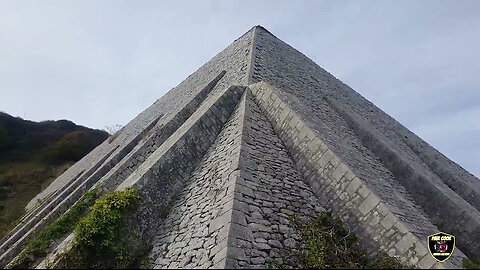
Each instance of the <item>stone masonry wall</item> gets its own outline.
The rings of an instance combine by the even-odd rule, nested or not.
[[[228,241],[226,268],[246,268],[261,269],[272,263],[278,267],[285,267],[302,268],[301,260],[301,238],[291,221],[294,216],[298,217],[301,221],[306,222],[321,214],[324,210],[308,185],[297,171],[295,165],[283,143],[276,135],[261,109],[256,105],[249,90],[246,95],[245,118],[239,164],[239,170],[236,176],[231,226]]]
[[[310,117],[309,121],[318,129],[324,123],[322,113],[312,110],[319,107],[324,96],[328,96],[351,110],[353,117],[365,120],[370,130],[376,130],[382,141],[397,152],[417,171],[424,173],[426,177],[434,181],[439,187],[443,181],[453,190],[458,193],[462,198],[478,208],[480,193],[479,179],[474,176],[440,153],[402,125],[351,88],[340,81],[300,52],[296,50],[261,27],[256,27],[254,60],[252,71],[252,79],[249,83],[263,81],[268,82],[281,90],[282,94],[289,94],[296,97],[289,102],[300,113]],[[325,136],[326,143],[335,148],[336,152],[342,153],[343,141],[336,144],[330,140],[329,136]],[[297,106],[303,106],[303,110]],[[422,155],[416,155],[419,151]]]
[[[212,92],[218,92],[229,87],[231,85],[246,85],[250,51],[251,51],[252,30],[247,32],[189,76],[177,86],[169,91],[127,124],[117,133],[115,139],[109,143],[107,140],[57,178],[54,182],[38,195],[28,204],[27,209],[31,209],[39,202],[57,190],[61,188],[81,171],[86,170],[95,165],[113,149],[119,147],[113,154],[114,156],[133,140],[139,136],[149,125],[158,121],[158,125],[165,124],[184,107],[192,99],[197,95],[199,91],[213,79],[212,74],[218,74],[225,70],[226,74],[214,88]],[[134,92],[138,89],[132,89]],[[159,122],[159,116],[162,116]]]
[[[137,226],[146,240],[150,240],[155,228],[168,212],[170,205],[175,199],[178,193],[185,184],[185,181],[198,164],[205,153],[215,140],[224,125],[230,117],[245,88],[241,87],[231,86],[221,95],[215,98],[209,98],[182,125],[135,170],[117,189],[121,190],[127,187],[135,187],[144,198],[144,202],[135,215]]]
[[[173,225],[172,220],[168,220],[171,209],[177,209],[171,205],[181,203],[190,198],[181,192],[188,183],[189,175],[197,167],[205,152],[216,139],[220,131],[230,116],[246,87],[238,87],[232,86],[225,90],[222,95],[210,97],[185,121],[183,125],[146,159],[117,189],[120,190],[132,186],[138,190],[144,199],[142,206],[129,219],[126,226],[130,226],[141,233],[143,239],[154,247],[151,257],[157,258],[154,251],[158,249],[158,236],[163,224]],[[72,234],[47,256],[53,262],[57,256],[71,247]],[[181,222],[182,227],[187,222],[194,225],[197,229],[201,226],[199,219],[192,219],[191,213]],[[217,166],[220,173],[228,169],[223,159],[217,156],[215,160],[221,160]],[[214,196],[225,195],[215,187]],[[205,193],[195,194],[195,199],[202,198]],[[220,206],[225,207],[225,200],[221,199]],[[151,266],[155,266],[155,260],[151,261]],[[39,268],[47,262],[43,261],[39,266]],[[202,216],[202,220],[211,220]],[[172,231],[170,235],[180,232]],[[201,232],[195,230],[195,235]],[[204,204],[207,208],[212,206]],[[220,181],[226,181],[223,177]],[[180,257],[183,263],[184,257]]]
[[[245,98],[244,96],[231,117],[222,130],[214,143],[207,152],[198,166],[186,181],[187,185],[179,194],[178,199],[173,205],[166,218],[159,225],[152,242],[153,246],[150,256],[149,263],[153,268],[222,268],[222,257],[220,252],[226,248],[225,238],[229,228],[228,223],[233,200],[234,174],[238,167],[245,106]]]
[[[285,143],[297,165],[321,202],[326,204],[336,215],[342,217],[346,223],[365,239],[373,239],[372,249],[378,248],[385,251],[391,256],[396,256],[404,262],[423,268],[442,267],[461,267],[461,261],[464,256],[462,252],[457,249],[453,257],[445,263],[440,265],[428,254],[424,238],[430,232],[435,232],[439,230],[425,218],[420,211],[412,208],[407,211],[398,208],[408,201],[401,200],[394,202],[400,205],[391,204],[390,196],[386,197],[363,179],[358,176],[335,154],[331,150],[315,132],[307,126],[283,100],[275,88],[265,83],[258,83],[249,87],[252,91],[258,104],[266,112],[276,132]],[[421,221],[422,227],[418,226]]]
[[[27,212],[20,224],[5,237],[0,245],[0,268],[8,263],[34,235],[65,211],[87,190],[97,184],[104,190],[134,186],[145,198],[145,203],[132,220],[138,224],[144,237],[152,240],[151,265],[157,267],[205,267],[264,268],[268,262],[298,267],[299,239],[288,219],[292,214],[306,220],[322,212],[324,205],[340,217],[370,245],[372,252],[379,249],[410,264],[425,268],[460,267],[464,252],[472,258],[478,259],[480,231],[480,181],[305,56],[260,27],[254,27],[214,57],[60,176],[26,206]],[[425,237],[440,230],[456,234],[459,248],[446,263],[439,264],[427,253]],[[446,203],[429,203],[429,199]]]
[[[95,166],[88,171],[76,176],[61,189],[56,191],[49,197],[44,199],[39,207],[32,209],[28,216],[23,217],[24,221],[10,232],[0,246],[0,250],[3,252],[10,248],[0,259],[2,262],[16,255],[16,251],[21,249],[24,242],[29,240],[35,232],[37,232],[44,228],[50,221],[56,219],[74,203],[87,190],[99,181],[102,185],[101,189],[104,191],[109,190],[117,186],[157,148],[197,109],[200,104],[215,86],[220,79],[226,74],[224,70],[210,82],[179,112],[168,122],[160,125],[156,125],[162,117],[162,115],[131,142],[123,148],[122,154],[117,153],[115,157],[106,161],[110,155],[106,156]],[[110,154],[116,151],[115,147]],[[125,152],[134,149],[128,154]],[[19,242],[12,246],[17,240]]]
[[[97,184],[97,186],[101,186],[101,190],[110,190],[121,183],[150,155],[161,145],[196,111],[202,102],[204,102],[208,95],[218,82],[225,74],[224,70],[210,82],[181,110],[168,122],[164,124],[156,125],[150,130],[144,132],[143,138],[138,145],[101,179]]]
[[[313,193],[297,171],[285,148],[260,110],[253,101],[251,94],[245,93],[239,106],[201,162],[188,181],[188,185],[183,189],[172,209],[159,228],[150,257],[150,264],[156,268],[232,268],[264,268],[270,261],[278,265],[300,267],[300,237],[288,219],[295,214],[302,220],[309,220],[324,211]]]
[[[194,98],[215,76],[225,70],[225,74],[211,91],[214,96],[219,94],[230,85],[245,85],[247,81],[247,72],[250,61],[252,31],[249,31],[239,38],[224,50],[218,54],[157,101],[127,124],[110,139],[104,142],[60,176],[50,185],[30,202],[26,209],[30,210],[46,199],[50,198],[60,190],[65,191],[65,187],[73,181],[77,181],[78,174],[84,174],[89,181],[89,186],[94,184],[134,148],[139,142],[152,125],[162,126],[166,124]],[[21,238],[15,237],[10,239],[8,243],[4,242],[5,246],[11,248],[9,254],[2,254],[0,258],[0,267],[21,249],[26,239],[30,237],[30,231],[35,222],[20,225],[27,235],[16,230],[16,235],[26,236]],[[79,196],[69,196],[63,200],[73,204]],[[80,195],[88,188],[78,180]],[[40,204],[41,211],[49,212],[50,208]],[[63,206],[58,208],[60,214],[68,208]],[[95,173],[99,177],[91,178],[89,172]],[[44,214],[34,215],[42,220]],[[44,221],[51,221],[50,217]],[[7,248],[0,248],[3,252]]]
[[[397,153],[388,147],[381,141],[377,139],[378,137],[365,127],[363,121],[351,117],[351,114],[333,100],[326,98],[327,102],[346,120],[358,136],[366,146],[383,159],[382,163],[394,173],[398,182],[402,184],[422,207],[422,209],[430,215],[430,220],[444,231],[447,231],[455,235],[457,239],[461,239],[460,246],[470,257],[475,259],[480,258],[480,254],[476,251],[480,250],[480,243],[475,239],[480,239],[480,215],[477,209],[460,198],[457,194],[452,192],[446,193],[440,188],[420,174],[415,171],[409,164],[399,157]],[[432,203],[433,196],[440,203]],[[419,238],[423,235],[419,233]],[[456,220],[453,223],[451,219]]]
[[[457,166],[451,161],[438,155],[438,152],[426,144],[419,138],[353,90],[341,82],[298,51],[278,39],[263,28],[257,27],[254,40],[252,82],[264,81],[279,89],[279,95],[306,123],[312,129],[323,139],[326,145],[348,165],[363,181],[370,181],[370,185],[386,196],[390,202],[401,202],[393,204],[407,217],[411,207],[400,207],[411,205],[415,206],[415,212],[426,212],[425,216],[442,230],[461,236],[456,243],[473,257],[479,256],[475,249],[476,236],[468,238],[464,236],[478,232],[479,211],[468,205],[470,203],[475,207],[479,194],[479,180]],[[329,98],[344,108],[355,122],[364,122],[364,128],[375,137],[369,138],[381,142],[387,151],[372,151],[367,143],[359,137],[355,130],[324,98]],[[424,201],[415,188],[420,182],[424,179],[425,187],[435,187],[422,194],[428,199]],[[448,201],[448,212],[443,213],[443,218],[439,218],[438,213],[446,209],[441,204],[428,202],[435,201]],[[395,158],[405,165],[401,168],[395,167],[390,153],[395,153]],[[423,154],[417,155],[422,148]],[[429,158],[438,158],[435,162]],[[450,174],[456,177],[448,178]],[[443,195],[442,199],[436,195]],[[419,227],[424,227],[420,222]]]
[[[89,190],[93,184],[102,184],[101,190],[106,191],[111,189],[125,180],[130,173],[135,169],[157,148],[196,110],[220,79],[226,74],[224,70],[210,82],[179,112],[168,122],[163,125],[154,125],[159,121],[161,117],[155,122],[140,134],[134,149],[129,153],[119,162],[114,166],[113,160],[110,160],[109,164],[103,164],[109,155],[108,155],[94,167],[85,173],[83,171],[66,184],[64,188],[53,193],[49,198],[45,198],[40,207],[31,210],[31,212],[23,218],[23,223],[9,233],[0,247],[0,251],[5,246],[9,245],[17,240],[33,227],[35,227],[35,231],[42,229],[47,222],[45,222],[56,218],[83,194],[85,190]],[[47,216],[49,217],[41,222],[38,221]],[[111,152],[115,152],[114,148]],[[17,248],[21,248],[20,244]]]

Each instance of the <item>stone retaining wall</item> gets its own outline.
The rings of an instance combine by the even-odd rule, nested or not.
[[[216,140],[204,156],[198,166],[188,178],[186,187],[180,192],[178,200],[174,203],[165,220],[161,222],[153,238],[153,246],[150,256],[150,265],[155,268],[224,268],[224,257],[222,252],[227,247],[226,236],[228,232],[231,216],[236,170],[238,170],[238,165],[245,107],[245,96],[243,96],[235,111],[218,136]]]
[[[478,258],[480,246],[480,189],[478,179],[444,156],[392,118],[302,54],[261,27],[254,27],[140,114],[114,135],[65,172],[28,204],[22,223],[9,233],[0,246],[0,267],[4,265],[20,252],[23,245],[50,222],[64,212],[87,190],[96,184],[101,190],[122,189],[130,185],[137,188],[147,201],[133,220],[138,222],[144,237],[154,244],[150,259],[151,265],[158,267],[264,267],[270,261],[279,265],[300,266],[295,259],[299,251],[299,236],[294,233],[287,217],[294,215],[307,219],[323,211],[321,206],[325,205],[357,232],[372,251],[381,250],[406,262],[423,268],[442,267],[459,267],[464,256],[460,248],[473,258]],[[444,229],[457,235],[458,246],[452,258],[444,264],[437,264],[425,249],[425,236]]]
[[[221,78],[225,75],[226,71],[222,71],[197,94],[185,107],[176,114],[171,116],[168,122],[164,121],[164,123],[155,125],[152,129],[146,130],[143,134],[143,138],[136,147],[113,168],[97,183],[101,190],[110,190],[114,188],[124,181],[140,164],[171,136],[199,107],[200,105],[204,101]]]
[[[123,182],[116,189],[121,190],[127,187],[135,187],[142,196],[144,200],[140,208],[130,217],[127,224],[140,232],[144,240],[153,246],[151,257],[151,265],[170,266],[157,259],[159,253],[163,251],[164,242],[173,240],[178,236],[177,242],[184,239],[185,225],[195,225],[189,236],[206,233],[198,229],[210,221],[210,217],[192,218],[192,215],[199,215],[204,212],[185,212],[185,200],[201,200],[205,194],[203,189],[199,192],[192,193],[191,189],[197,187],[196,183],[192,188],[188,183],[195,180],[188,180],[196,175],[197,169],[195,169],[202,158],[210,155],[203,155],[213,142],[223,137],[218,134],[229,118],[240,99],[245,87],[232,86],[215,96],[211,96],[159,147]],[[213,193],[218,203],[212,205],[203,203],[204,208],[223,207],[227,204],[225,190],[220,193],[216,182]],[[72,234],[47,257],[53,260],[61,253],[69,249],[74,234]],[[182,262],[187,258],[191,260],[191,250],[185,250],[184,254],[175,254],[168,261],[172,263],[172,267]],[[180,253],[187,242],[182,241],[169,246],[171,250]],[[179,222],[178,217],[184,215],[180,223],[183,229],[178,231],[174,230],[166,231],[162,224],[172,229]],[[224,159],[220,159],[220,163],[215,166],[222,172],[229,169]],[[208,248],[218,252],[218,248],[210,246],[212,240],[207,240]],[[185,193],[185,186],[187,186],[186,193],[194,195],[193,199],[189,195],[183,194],[182,189]],[[196,245],[188,245],[187,248],[200,247]],[[189,201],[188,206],[197,205]],[[195,170],[193,176],[189,177],[190,173]],[[206,263],[205,258],[202,257],[202,263]],[[224,182],[224,177],[217,180]],[[45,260],[38,267],[45,265]],[[219,263],[217,261],[211,260],[209,262]],[[168,233],[167,238],[162,232]],[[214,156],[217,162],[219,156]],[[180,209],[174,206],[180,204]],[[217,211],[212,213],[218,215]],[[199,168],[205,165],[200,164]]]
[[[186,180],[198,164],[203,156],[215,140],[226,122],[230,117],[245,88],[241,87],[231,86],[220,96],[209,98],[159,147],[121,184],[116,189],[121,190],[127,187],[132,187],[137,189],[144,199],[144,203],[136,215],[141,233],[147,241],[155,234],[154,230],[160,221],[164,219],[171,205],[185,184]]]
[[[458,245],[465,253],[473,258],[479,258],[479,218],[478,203],[480,199],[480,187],[478,179],[440,153],[387,114],[305,56],[261,27],[257,27],[253,52],[252,77],[251,82],[265,81],[278,89],[282,98],[342,161],[346,163],[355,174],[384,197],[391,206],[399,208],[400,212],[409,213],[411,208],[416,213],[408,222],[420,228],[425,227],[424,218],[447,232],[458,235]],[[373,136],[361,137],[352,122],[362,123],[362,128]],[[324,99],[333,101],[344,110],[348,112],[349,117],[343,115]],[[368,142],[369,140],[382,147],[379,151]],[[437,213],[445,210],[440,218]],[[426,190],[420,196],[418,190]],[[429,227],[425,232],[430,232],[433,227]],[[410,215],[406,215],[401,219],[408,219]],[[349,123],[348,118],[354,119]],[[424,219],[417,219],[423,215]]]
[[[251,48],[252,31],[249,31],[235,41],[229,46],[206,63],[177,86],[171,90],[127,124],[110,139],[104,142],[62,174],[28,204],[26,208],[29,212],[37,206],[36,211],[41,211],[32,216],[39,220],[49,221],[53,219],[44,217],[52,208],[46,206],[54,198],[58,197],[59,192],[65,192],[74,181],[79,188],[75,189],[79,196],[60,196],[63,200],[68,197],[68,203],[73,204],[81,195],[87,189],[113,168],[128,154],[133,150],[153,126],[163,126],[187,106],[190,101],[212,80],[214,76],[226,70],[225,74],[210,91],[213,96],[220,94],[231,85],[245,85],[247,81],[247,70],[250,63],[249,58]],[[23,245],[25,240],[30,239],[31,235],[21,238],[13,238],[8,242],[2,242],[6,246],[2,250],[9,250],[7,254],[3,254],[0,258],[0,266],[5,265],[9,259],[16,255]],[[28,235],[34,226],[21,224],[22,228]],[[68,208],[62,207],[54,208],[60,211],[54,215],[56,216]],[[46,224],[42,221],[40,226],[36,226],[37,229],[31,231],[36,232]],[[138,165],[136,161],[130,160],[125,163],[133,162],[132,168]],[[89,179],[88,185],[84,185],[85,179]],[[20,232],[16,229],[10,236]],[[91,173],[96,173],[98,177],[92,177]],[[24,236],[22,232],[16,235]],[[33,225],[37,221],[28,223]],[[32,220],[27,217],[25,221]],[[129,174],[128,168],[124,167]]]
[[[394,173],[396,180],[412,194],[415,200],[429,216],[432,223],[438,225],[443,231],[447,231],[462,240],[457,243],[472,259],[480,259],[480,243],[475,239],[480,239],[480,214],[478,210],[467,202],[460,196],[444,184],[432,181],[420,172],[416,171],[402,158],[394,151],[383,143],[376,132],[368,130],[362,120],[354,118],[351,115],[344,107],[338,104],[332,99],[326,98],[327,102],[346,120],[362,141],[366,145],[378,156],[382,156],[382,163],[390,170]],[[432,203],[433,199],[440,203]]]
[[[270,123],[260,108],[255,103],[249,90],[246,95],[245,116],[238,168],[236,175],[232,215],[228,237],[228,247],[225,252],[226,260],[225,268],[265,268],[269,266],[303,268],[301,259],[302,253],[302,244],[301,237],[295,227],[292,220],[297,219],[302,222],[307,222],[318,216],[325,211],[306,182],[296,168],[285,146],[275,133]]]
[[[422,268],[453,267],[461,267],[461,260],[465,256],[457,249],[453,257],[447,262],[443,264],[437,263],[427,251],[425,240],[418,236],[418,231],[423,228],[417,228],[415,223],[410,223],[402,217],[415,213],[405,212],[388,203],[372,190],[371,186],[367,185],[364,180],[356,176],[351,169],[334,154],[312,129],[311,130],[282,99],[275,88],[263,82],[249,87],[254,94],[256,102],[267,114],[276,132],[285,143],[297,165],[321,202],[325,203],[338,216],[342,217],[344,221],[362,236],[369,239],[373,239],[374,247],[385,251],[391,256],[395,256],[405,263],[412,264]],[[423,218],[426,226],[435,229],[433,225]]]

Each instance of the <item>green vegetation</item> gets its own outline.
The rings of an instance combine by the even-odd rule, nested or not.
[[[468,259],[464,259],[462,263],[463,263],[463,267],[466,269],[480,269],[480,264],[471,260]]]
[[[97,192],[95,189],[86,193],[66,212],[55,221],[49,225],[37,236],[33,239],[19,255],[14,265],[14,268],[30,268],[34,262],[45,257],[51,249],[53,243],[71,233],[82,217],[86,215],[90,208],[94,203],[98,196]]]
[[[90,129],[75,124],[67,120],[36,122],[29,121],[0,112],[0,237],[4,236],[7,232],[15,226],[17,220],[24,212],[24,208],[27,203],[58,176],[102,142],[108,137],[108,132]]]
[[[265,263],[265,268],[268,269],[277,269],[275,261],[271,260],[267,260]]]
[[[302,257],[302,262],[306,268],[324,269],[333,268],[362,269],[400,269],[409,267],[403,265],[397,260],[385,254],[378,254],[373,258],[368,257],[365,252],[358,244],[358,237],[345,228],[341,220],[333,218],[330,213],[325,213],[307,223],[300,222],[297,216],[291,216],[290,221],[294,224],[301,234],[304,246]]]
[[[287,267],[283,264],[279,264],[273,260],[266,260],[265,265],[265,269],[287,269]]]
[[[140,204],[142,200],[135,189],[127,188],[126,190],[110,192],[96,201],[90,213],[76,225],[72,249],[60,257],[57,267],[74,268],[130,268],[138,266],[142,261],[145,250],[140,236],[125,225],[127,215],[136,209]]]

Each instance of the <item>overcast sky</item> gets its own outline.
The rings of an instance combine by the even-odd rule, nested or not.
[[[293,46],[371,101],[449,157],[478,177],[480,173],[480,1],[266,1],[62,1],[38,1],[0,0],[0,111],[32,120],[69,119],[78,124],[101,129],[108,125],[125,124],[253,26],[260,24],[284,41]]]

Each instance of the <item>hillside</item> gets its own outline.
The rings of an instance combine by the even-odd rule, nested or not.
[[[34,122],[0,112],[0,236],[2,236],[23,213],[25,205],[37,194],[59,175],[106,139],[109,135],[104,131],[91,129],[77,125],[67,120]]]

